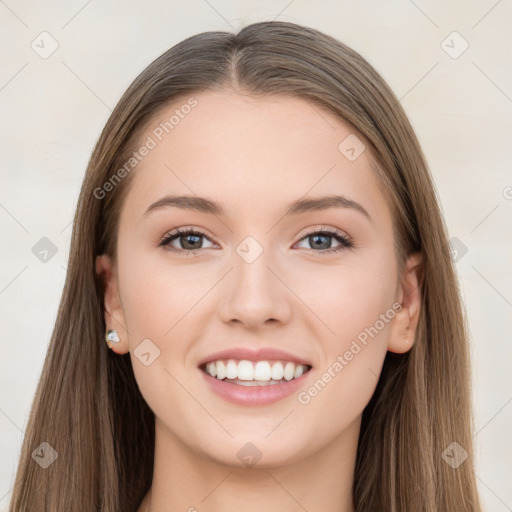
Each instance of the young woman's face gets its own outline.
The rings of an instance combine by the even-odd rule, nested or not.
[[[118,241],[117,273],[110,282],[114,294],[107,298],[109,328],[117,328],[122,339],[116,352],[130,351],[135,376],[143,396],[154,413],[162,438],[212,460],[242,467],[249,459],[265,467],[304,459],[337,443],[355,445],[362,411],[373,395],[387,350],[405,352],[413,340],[403,340],[410,312],[400,307],[403,296],[396,263],[391,211],[378,185],[362,142],[336,116],[299,98],[242,96],[232,92],[194,94],[195,103],[186,99],[162,110],[139,142],[149,149],[140,151],[132,182],[121,213]],[[250,385],[252,368],[260,379],[279,376],[279,362],[304,362],[312,368],[297,379],[264,386],[245,386],[224,382],[206,374],[201,363],[233,359],[229,369]],[[261,349],[280,350],[287,354],[257,353]],[[345,199],[319,201],[327,196],[339,196]],[[161,201],[186,195],[189,200]]]

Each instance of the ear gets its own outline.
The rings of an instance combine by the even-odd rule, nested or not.
[[[104,287],[105,323],[107,330],[116,329],[119,335],[121,341],[115,344],[109,343],[113,351],[118,354],[124,354],[129,351],[128,336],[124,314],[121,303],[119,293],[119,286],[117,273],[110,257],[106,255],[96,256],[96,272],[101,278]]]
[[[422,295],[423,275],[424,271],[422,253],[415,253],[408,257],[405,269],[398,286],[396,300],[397,304],[396,308],[397,312],[391,324],[390,336],[388,346],[389,352],[404,353],[411,349],[414,342],[422,303]]]

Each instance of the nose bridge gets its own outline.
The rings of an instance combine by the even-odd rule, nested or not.
[[[255,327],[271,320],[285,322],[288,318],[290,311],[289,297],[286,292],[286,288],[274,274],[277,266],[276,261],[271,250],[265,247],[252,237],[246,237],[235,249],[233,253],[233,270],[229,282],[229,290],[224,301],[221,313],[223,320],[229,322],[238,321],[249,327]]]

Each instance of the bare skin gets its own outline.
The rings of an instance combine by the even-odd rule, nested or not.
[[[143,396],[156,416],[155,460],[152,487],[137,512],[189,511],[210,512],[310,511],[353,512],[352,488],[361,416],[374,391],[387,350],[401,354],[412,348],[420,310],[419,279],[421,255],[411,255],[404,275],[398,276],[390,209],[371,168],[366,152],[351,162],[337,148],[352,131],[336,117],[296,97],[258,98],[225,91],[196,94],[198,104],[139,164],[121,213],[117,265],[104,255],[97,258],[96,268],[107,284],[105,299],[107,328],[118,330],[121,340],[112,350],[120,354],[130,352],[134,373]],[[299,401],[297,392],[271,405],[249,407],[225,401],[206,385],[197,362],[214,352],[237,346],[276,347],[308,360],[312,367],[300,390],[309,401]],[[295,200],[340,194],[364,207],[369,217],[354,208],[341,207],[284,215],[288,204]],[[205,197],[222,205],[223,215],[167,206],[145,213],[150,205],[169,194]],[[382,328],[336,373],[332,364],[349,350],[358,335],[386,315]],[[161,355],[146,367],[133,352],[147,338],[159,349]],[[264,251],[250,264],[235,249],[250,235]],[[191,250],[189,236],[176,237],[167,247],[157,244],[176,228],[204,231]],[[262,455],[251,468],[236,454],[250,441]],[[314,239],[325,228],[342,232],[354,245],[337,251],[341,242],[330,233]],[[179,106],[174,104],[161,111],[141,141]],[[316,394],[307,390],[331,368],[331,380]]]

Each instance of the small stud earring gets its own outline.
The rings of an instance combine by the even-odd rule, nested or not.
[[[118,334],[117,330],[113,329],[114,330],[108,330],[105,337],[106,341],[110,348],[109,342],[114,343],[116,344],[120,342],[120,338]]]

